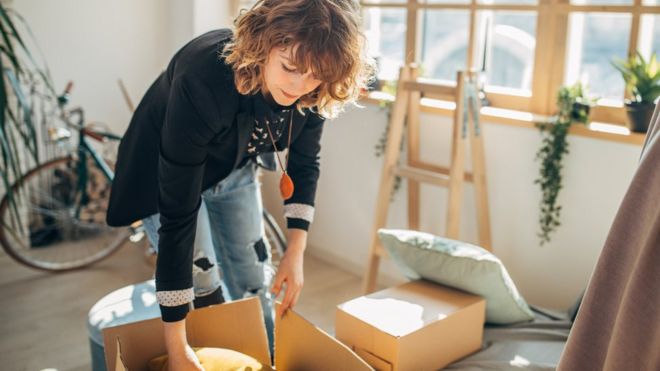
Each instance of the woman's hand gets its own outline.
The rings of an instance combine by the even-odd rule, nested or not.
[[[286,287],[285,294],[281,304],[276,315],[280,318],[289,308],[293,309],[297,302],[304,283],[303,270],[303,263],[304,251],[306,247],[307,231],[299,229],[290,229],[289,232],[287,249],[279,265],[271,290],[274,295],[274,301],[279,295],[284,284]]]
[[[196,355],[187,342],[186,334],[185,319],[174,322],[163,322],[164,333],[166,348],[168,355],[168,371],[204,371]]]
[[[205,371],[196,355],[191,347],[187,343],[182,350],[181,348],[179,351],[168,352],[168,371]]]

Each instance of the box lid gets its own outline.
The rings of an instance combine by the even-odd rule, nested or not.
[[[443,287],[431,282],[423,280],[416,280],[354,299],[339,305],[339,309],[364,322],[394,337],[402,337],[427,326],[432,323],[447,317],[465,307],[484,300],[480,297],[447,287]]]

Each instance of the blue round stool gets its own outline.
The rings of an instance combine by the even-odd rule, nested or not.
[[[160,317],[160,312],[155,293],[155,280],[150,280],[123,287],[108,294],[95,303],[88,313],[88,319],[87,323],[93,371],[106,371],[103,335],[101,331],[105,328]]]

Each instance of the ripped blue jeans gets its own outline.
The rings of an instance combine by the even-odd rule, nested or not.
[[[233,170],[228,177],[202,192],[202,203],[198,214],[193,256],[193,285],[196,298],[210,294],[221,287],[226,299],[235,300],[252,296],[259,296],[263,310],[266,329],[272,355],[274,341],[273,332],[273,299],[269,289],[274,275],[269,247],[264,232],[260,186],[257,177],[257,163],[250,161],[240,169]],[[145,230],[152,245],[157,250],[158,243],[159,214],[155,214],[143,219]]]

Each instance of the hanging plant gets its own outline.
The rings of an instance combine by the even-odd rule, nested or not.
[[[558,203],[558,198],[562,185],[563,156],[569,153],[567,135],[572,124],[580,124],[584,125],[588,123],[590,108],[595,104],[596,99],[588,99],[582,84],[578,82],[574,85],[560,88],[557,98],[558,113],[547,122],[541,123],[536,123],[543,137],[541,146],[536,154],[536,158],[541,164],[539,175],[534,183],[539,184],[542,192],[542,198],[540,204],[540,215],[539,219],[540,229],[538,234],[541,245],[550,241],[550,234],[556,230],[561,224],[560,219],[562,207]]]

